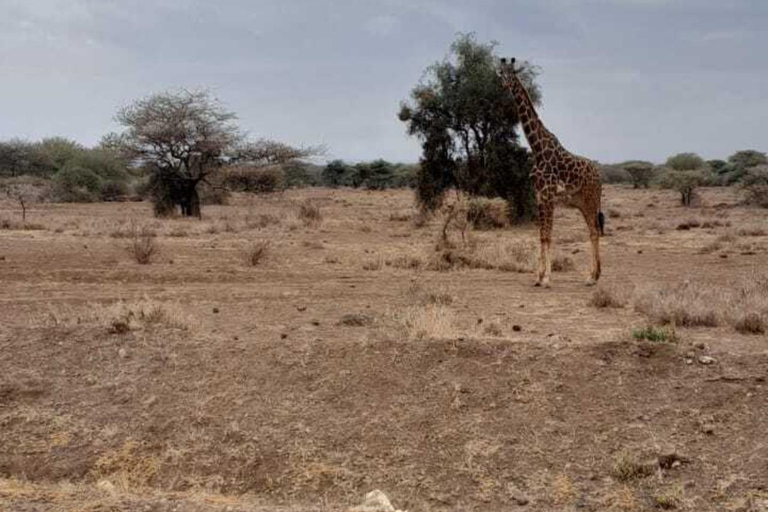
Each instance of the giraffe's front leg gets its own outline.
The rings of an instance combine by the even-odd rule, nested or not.
[[[549,200],[540,202],[539,207],[540,250],[537,281],[535,286],[540,286],[549,287],[549,279],[551,271],[551,260],[550,256],[551,246],[551,236],[553,223],[554,205],[553,201]]]

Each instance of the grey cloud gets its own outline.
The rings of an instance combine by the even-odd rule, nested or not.
[[[457,31],[476,31],[480,40],[498,40],[500,52],[528,59],[542,66],[543,118],[569,148],[599,160],[643,158],[659,160],[676,151],[696,151],[707,157],[722,157],[742,147],[766,148],[758,124],[768,113],[765,56],[768,5],[759,0],[512,0],[482,0],[472,3],[454,0],[229,1],[175,0],[4,0],[0,20],[0,137],[66,135],[90,144],[115,127],[111,119],[118,106],[157,90],[175,87],[209,87],[240,116],[241,124],[253,133],[299,144],[327,143],[332,156],[354,160],[376,158],[413,161],[420,155],[417,141],[406,138],[403,125],[396,119],[397,108],[430,63],[443,58]]]

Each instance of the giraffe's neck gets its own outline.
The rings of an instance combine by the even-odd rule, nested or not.
[[[507,85],[511,90],[515,101],[519,119],[532,152],[539,155],[545,148],[558,148],[560,144],[551,132],[549,132],[537,114],[532,101],[527,91],[517,75],[513,75]]]

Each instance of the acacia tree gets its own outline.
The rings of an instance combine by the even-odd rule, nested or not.
[[[422,207],[429,210],[439,207],[446,190],[453,187],[474,195],[494,196],[506,198],[511,203],[510,214],[514,221],[534,215],[529,154],[519,143],[519,136],[515,128],[519,121],[514,100],[502,83],[496,69],[495,43],[486,44],[478,43],[473,34],[463,34],[450,46],[450,57],[427,68],[425,79],[411,90],[411,102],[402,102],[399,114],[400,120],[407,123],[408,133],[422,140],[421,164],[416,181],[417,198]],[[531,96],[537,104],[541,101],[539,90],[535,83],[535,69],[527,65],[522,75]]]
[[[206,92],[194,92],[184,91],[158,93],[139,100],[119,110],[115,119],[126,128],[122,134],[109,136],[107,143],[119,147],[136,163],[148,169],[150,176],[150,186],[156,214],[161,215],[170,214],[178,205],[183,216],[201,216],[198,186],[222,166],[226,152],[240,142],[241,136],[234,122],[235,114],[226,110]]]
[[[668,158],[665,164],[666,169],[661,180],[661,185],[666,188],[670,188],[678,191],[681,195],[681,205],[690,207],[696,194],[696,188],[705,185],[709,180],[711,176],[711,171],[704,160],[699,156],[694,153],[679,153]]]
[[[633,188],[648,188],[654,173],[654,166],[651,162],[643,161],[628,161],[621,164],[621,166],[630,176],[633,184]]]
[[[206,91],[181,91],[158,93],[137,101],[119,111],[115,119],[126,128],[124,133],[109,135],[104,144],[120,148],[132,161],[148,170],[150,187],[156,215],[167,215],[179,208],[183,216],[201,216],[201,207],[198,187],[203,183],[219,184],[225,180],[213,180],[223,168],[238,165],[242,172],[279,164],[298,158],[317,154],[317,148],[299,149],[280,143],[266,140],[250,141],[244,136],[235,123],[236,115],[226,109]]]

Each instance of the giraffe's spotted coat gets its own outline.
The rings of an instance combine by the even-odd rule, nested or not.
[[[537,285],[548,285],[551,268],[551,241],[555,201],[562,196],[570,196],[572,202],[582,213],[589,229],[592,246],[592,271],[588,284],[594,284],[599,279],[601,271],[599,249],[601,196],[602,190],[599,170],[595,162],[568,152],[560,143],[556,136],[545,127],[536,112],[532,101],[514,68],[514,58],[510,64],[503,62],[501,68],[501,78],[514,97],[519,118],[533,155],[533,166],[532,175],[538,209],[541,247]]]

